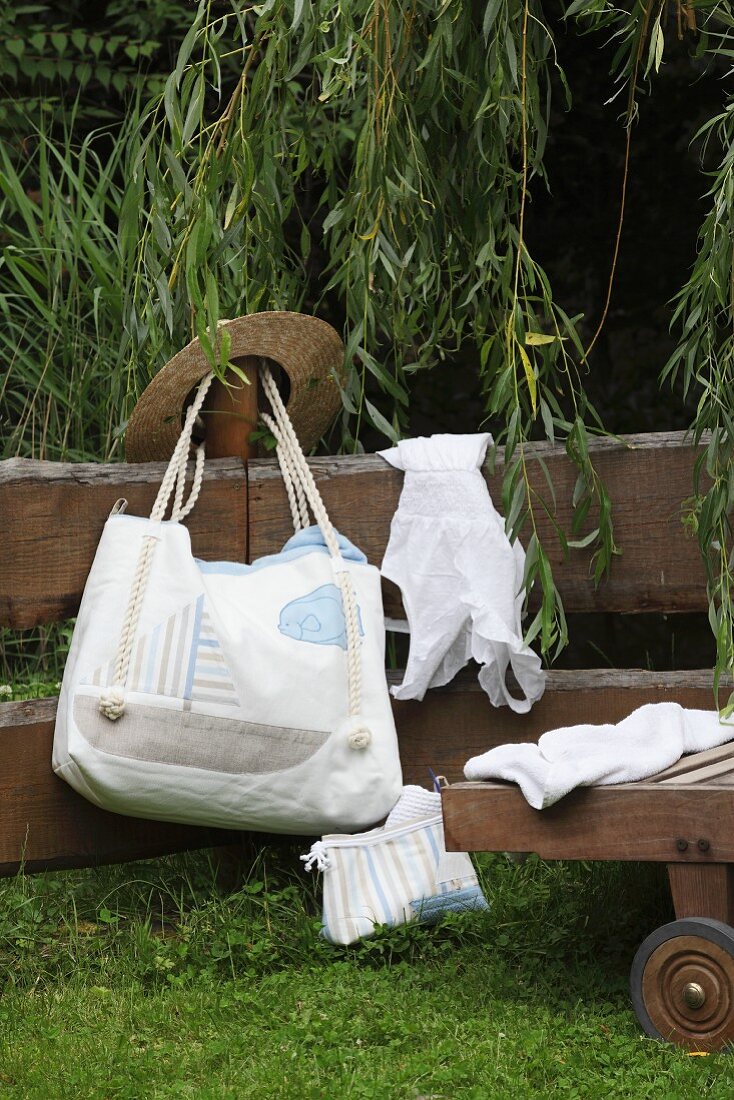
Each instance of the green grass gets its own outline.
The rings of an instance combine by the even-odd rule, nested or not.
[[[490,913],[454,916],[437,928],[407,927],[385,931],[353,949],[333,948],[319,940],[317,881],[298,870],[298,849],[260,852],[233,890],[223,891],[206,852],[122,867],[17,878],[0,884],[0,960],[4,981],[0,1006],[0,1096],[118,1098],[197,1097],[317,1098],[523,1097],[646,1098],[731,1097],[734,1093],[734,1062],[724,1055],[695,1058],[642,1037],[628,1003],[628,967],[639,940],[671,916],[662,869],[648,866],[544,864],[533,857],[518,866],[499,856],[480,856],[480,873],[492,906]]]

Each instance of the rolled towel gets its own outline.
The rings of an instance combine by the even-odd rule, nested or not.
[[[642,705],[619,723],[597,725],[585,724],[555,729],[542,735],[537,743],[506,744],[470,759],[463,771],[468,780],[502,779],[517,783],[529,804],[538,810],[550,806],[576,787],[634,782],[656,774],[675,763],[682,755],[706,750],[725,743],[734,737],[734,725],[721,722],[717,711],[686,709],[673,702]]]

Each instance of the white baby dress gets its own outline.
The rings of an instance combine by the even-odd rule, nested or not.
[[[525,554],[519,542],[510,543],[502,519],[496,511],[480,469],[492,436],[486,433],[471,435],[437,435],[400,441],[394,448],[378,453],[406,476],[382,566],[382,574],[400,587],[410,630],[410,651],[403,683],[391,690],[397,699],[422,699],[428,688],[445,684],[473,657],[480,665],[479,681],[494,706],[506,704],[513,710],[524,714],[543,693],[546,679],[539,658],[523,641],[521,622]],[[513,697],[505,681],[510,665],[524,697]]]

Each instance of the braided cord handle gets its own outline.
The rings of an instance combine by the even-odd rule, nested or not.
[[[125,688],[131,655],[158,538],[156,533],[147,533],[143,538],[119,639],[111,685],[100,695],[99,712],[112,721],[121,717],[125,709]],[[174,497],[171,519],[178,522],[192,510],[199,495],[203,474],[205,452],[203,443],[197,447],[193,483],[187,502],[183,500],[189,450],[195,420],[202,406],[213,377],[211,372],[201,382],[194,400],[187,412],[182,431],[167,468],[150,515],[151,522],[159,523],[163,520],[172,492]]]
[[[273,415],[263,414],[262,418],[274,435],[278,444],[278,459],[285,480],[296,531],[305,526],[304,513],[307,522],[306,500],[310,507],[329,551],[336,581],[341,593],[346,626],[348,683],[349,718],[357,718],[361,713],[362,671],[358,605],[351,576],[342,557],[336,534],[281,397],[268,366],[263,362],[259,370],[263,388],[270,402]],[[350,748],[365,749],[371,741],[371,733],[363,726],[354,727],[349,736]]]

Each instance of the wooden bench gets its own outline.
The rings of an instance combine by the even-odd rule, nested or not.
[[[465,759],[499,743],[536,739],[545,729],[580,721],[617,721],[643,703],[670,700],[692,707],[711,708],[711,672],[592,671],[550,671],[545,697],[526,716],[492,708],[473,676],[463,676],[419,702],[394,702],[405,780],[426,785],[429,767],[451,781],[444,798],[447,841],[454,849],[536,851],[545,858],[650,860],[667,862],[677,917],[734,922],[734,785],[734,765],[726,750],[716,750],[702,765],[685,763],[654,781],[622,787],[583,790],[542,814],[529,808],[512,785],[460,783]],[[680,502],[690,495],[695,452],[679,432],[597,441],[594,458],[614,500],[615,536],[622,551],[609,578],[596,590],[590,580],[588,550],[572,550],[565,562],[550,522],[539,508],[541,538],[548,549],[567,612],[609,611],[624,613],[705,611],[705,578],[696,543],[680,524]],[[15,459],[0,463],[0,625],[21,630],[74,616],[104,522],[116,498],[127,497],[131,513],[147,514],[164,470],[161,465],[56,464]],[[85,802],[50,771],[55,699],[1,704],[0,827],[0,874],[128,860],[233,841],[235,833],[119,818]],[[219,459],[208,462],[201,496],[190,522],[194,552],[204,559],[250,560],[279,549],[291,532],[287,501],[274,460]],[[678,1041],[714,1046],[733,1036],[734,982],[731,953],[707,942],[691,933],[687,950],[699,959],[696,981],[685,959],[659,976],[657,995],[676,1022],[666,1032]],[[312,459],[311,465],[334,523],[378,564],[381,560],[403,477],[375,456]],[[543,460],[555,487],[558,522],[568,530],[575,471],[561,448],[538,443],[532,455]],[[715,983],[732,999],[724,1030],[709,1019]],[[706,1004],[679,1018],[682,987],[692,1002],[702,987]],[[549,498],[545,475],[531,455],[531,477],[540,496]],[[400,615],[399,596],[386,588],[386,613]],[[500,500],[501,467],[488,480],[495,500]]]

